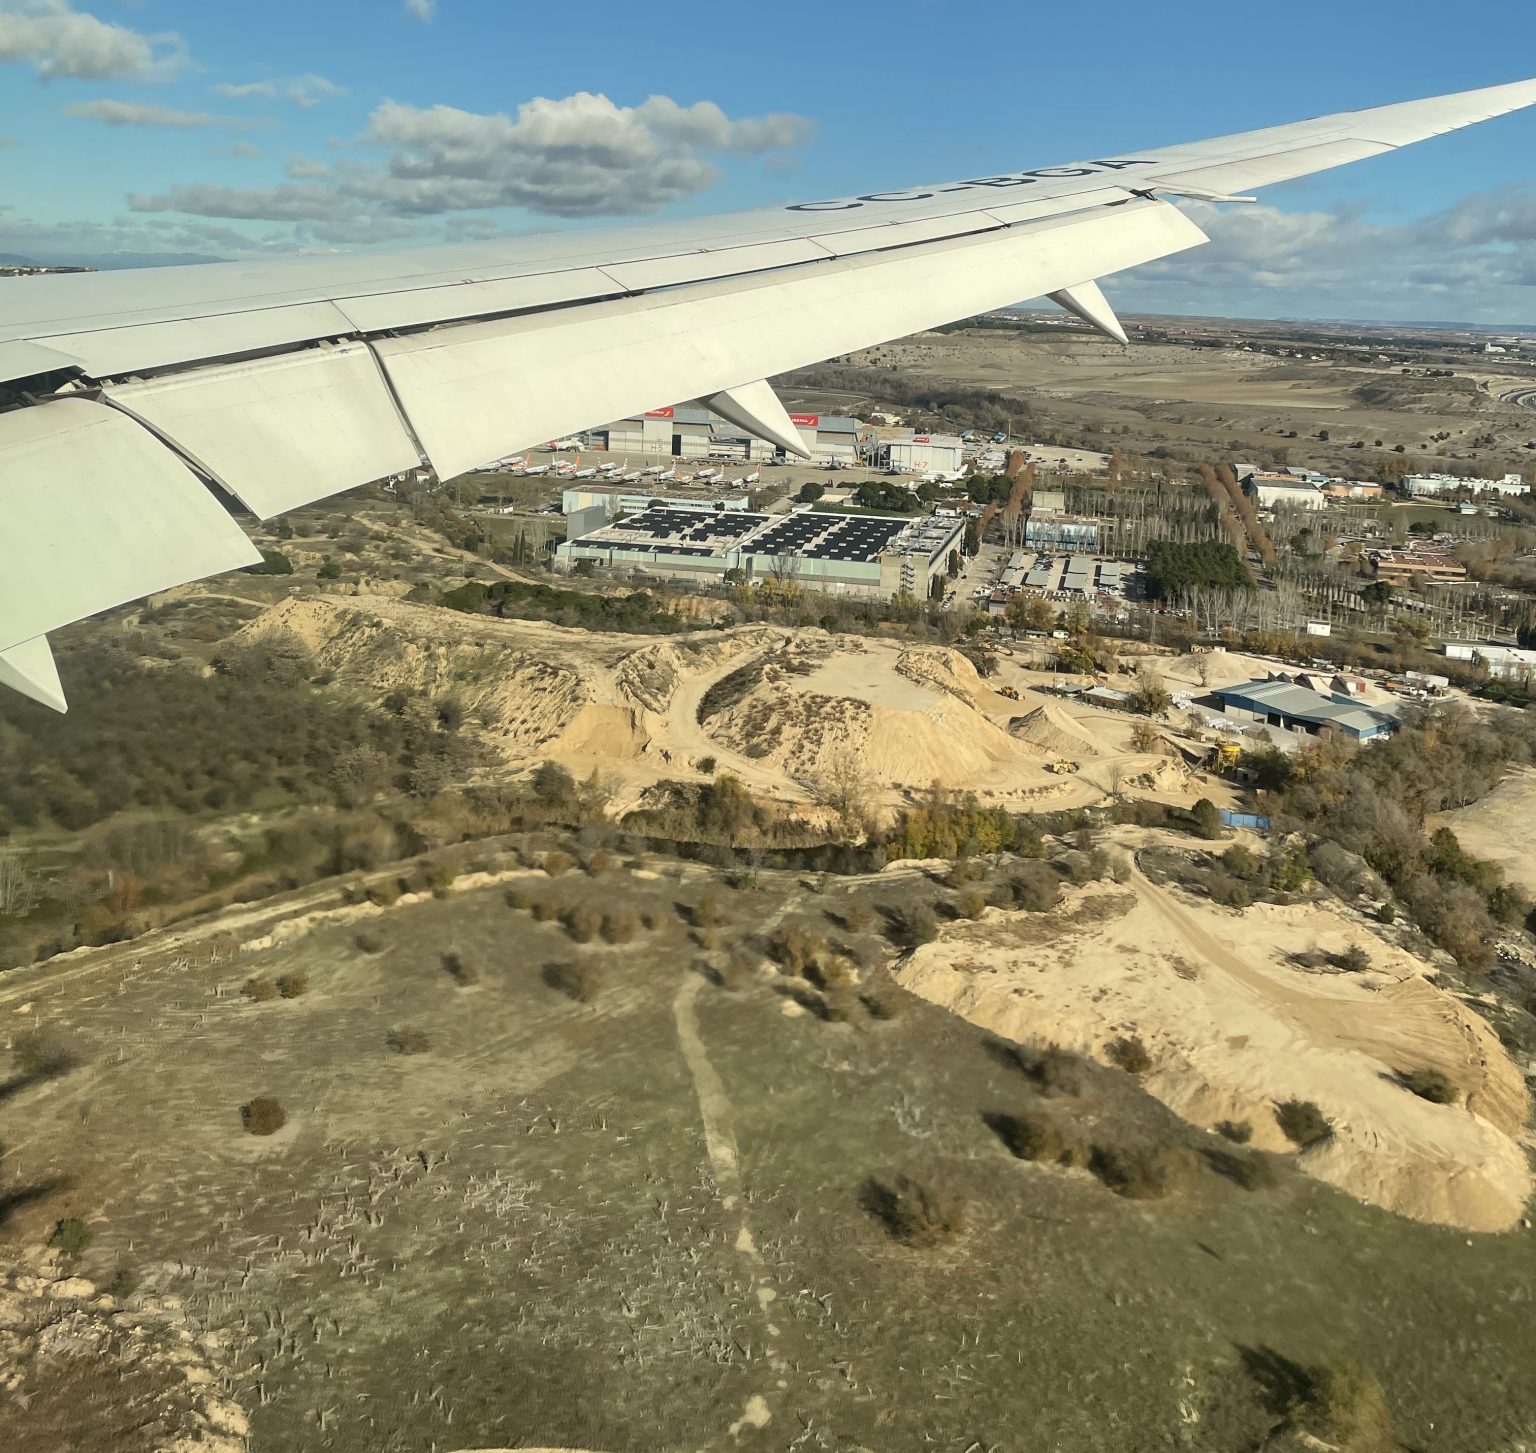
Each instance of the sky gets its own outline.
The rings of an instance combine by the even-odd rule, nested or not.
[[[411,246],[647,218],[680,218],[1121,154],[1345,110],[1536,76],[1536,3],[1482,0],[1458,21],[1393,0],[1292,0],[1282,7],[1196,1],[1036,5],[1026,0],[782,0],[774,6],[458,0],[0,0],[0,253],[46,262],[142,263]],[[1112,280],[1107,287],[1121,310],[1277,318],[1338,318],[1536,325],[1536,109],[1263,193],[1259,207],[1189,206],[1213,244]]]

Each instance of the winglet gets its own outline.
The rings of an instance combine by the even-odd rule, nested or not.
[[[811,457],[796,427],[766,379],[755,382],[712,395],[702,400],[707,408],[756,437],[777,446],[802,459]]]
[[[11,687],[26,696],[60,713],[66,713],[68,708],[58,671],[46,636],[39,636],[18,644],[0,653],[0,685]]]
[[[1052,292],[1048,295],[1051,300],[1089,324],[1113,340],[1123,344],[1128,344],[1128,337],[1111,306],[1096,282],[1090,281],[1082,284]]]

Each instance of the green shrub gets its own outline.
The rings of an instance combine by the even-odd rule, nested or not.
[[[275,988],[282,999],[292,999],[303,996],[309,991],[310,985],[308,972],[302,968],[277,977]]]
[[[1381,1384],[1373,1374],[1353,1362],[1341,1361],[1306,1369],[1306,1380],[1287,1410],[1291,1427],[1346,1453],[1397,1453],[1400,1445],[1394,1433],[1392,1419]]]
[[[555,920],[559,915],[559,906],[555,901],[547,897],[540,897],[533,900],[531,908],[533,918],[539,922],[549,922]]]
[[[1352,973],[1362,973],[1370,970],[1372,963],[1369,953],[1360,945],[1353,945],[1333,957],[1333,963],[1341,970]]]
[[[443,968],[459,987],[468,987],[479,983],[481,976],[478,965],[461,951],[456,949],[445,954],[443,958]]]
[[[562,851],[552,851],[545,854],[542,867],[549,877],[556,877],[570,870],[573,865],[573,860],[570,855]]]
[[[981,918],[987,907],[986,896],[977,888],[968,888],[957,896],[954,906],[956,911],[960,916],[974,920]]]
[[[244,1127],[248,1133],[258,1136],[272,1135],[286,1124],[286,1111],[278,1100],[269,1096],[259,1096],[240,1108]]]
[[[593,877],[599,877],[609,872],[615,867],[617,860],[614,855],[600,848],[592,854],[588,860],[586,867],[587,873]]]
[[[71,1261],[77,1260],[89,1248],[94,1238],[93,1233],[83,1220],[74,1216],[58,1220],[47,1244],[60,1252],[62,1256]]]
[[[245,997],[253,1002],[270,1002],[280,997],[280,991],[277,982],[269,977],[253,976],[242,985],[242,992]]]
[[[1259,1152],[1241,1153],[1219,1148],[1204,1151],[1205,1160],[1212,1170],[1242,1188],[1249,1191],[1271,1188],[1278,1180],[1271,1158]]]
[[[1248,1144],[1251,1140],[1253,1131],[1250,1123],[1246,1121],[1224,1120],[1217,1123],[1214,1128],[1217,1134],[1228,1141],[1238,1144]]]
[[[1288,1139],[1299,1148],[1303,1149],[1327,1140],[1333,1133],[1332,1126],[1315,1102],[1297,1099],[1290,1099],[1277,1104],[1275,1112],[1277,1123]]]

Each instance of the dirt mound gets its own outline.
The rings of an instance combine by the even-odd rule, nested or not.
[[[1052,757],[1066,757],[1077,759],[1102,755],[1102,749],[1080,725],[1055,703],[1045,703],[1024,715],[1012,719],[1008,729],[1013,736]]]
[[[1416,1220],[1487,1232],[1507,1230],[1522,1216],[1533,1182],[1519,1138],[1531,1105],[1519,1071],[1484,1022],[1426,979],[1422,965],[1330,911],[1310,906],[1257,906],[1238,915],[1158,889],[1136,872],[1130,910],[1101,916],[1072,911],[1089,900],[1125,891],[1096,886],[1076,892],[1023,949],[1014,916],[991,910],[981,922],[947,925],[940,941],[915,950],[900,977],[906,987],[980,1025],[1027,1043],[1049,1042],[1103,1058],[1109,1042],[1130,1033],[1144,1041],[1153,1063],[1143,1082],[1151,1093],[1187,1119],[1209,1129],[1222,1120],[1247,1122],[1256,1147],[1292,1151],[1276,1120],[1276,1105],[1291,1098],[1315,1103],[1333,1127],[1330,1136],[1298,1154],[1299,1167],[1351,1194]],[[1367,949],[1376,967],[1364,974],[1322,973],[1297,966],[1297,956],[1320,947],[1335,952],[1355,943]],[[1405,1090],[1397,1076],[1421,1068],[1441,1071],[1459,1092],[1455,1105],[1433,1104]]]
[[[278,604],[244,628],[240,637],[255,641],[285,638],[303,643],[317,671],[329,674],[340,689],[363,689],[372,698],[397,690],[434,699],[453,696],[483,725],[490,739],[512,757],[538,752],[570,728],[595,695],[592,671],[579,669],[556,627],[534,632],[393,601],[368,599],[362,604],[326,599],[295,599]]]

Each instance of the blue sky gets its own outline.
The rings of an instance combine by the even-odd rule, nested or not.
[[[113,255],[220,256],[410,244],[647,216],[683,216],[1122,153],[1346,109],[1536,76],[1536,4],[1483,0],[1459,24],[1385,0],[1293,0],[1288,6],[975,3],[922,0],[757,6],[530,4],[514,0],[267,0],[0,0],[0,251],[48,260]],[[1525,112],[1378,160],[1266,191],[1263,208],[1199,212],[1214,245],[1114,283],[1124,308],[1255,315],[1457,319],[1536,324],[1536,113]]]

